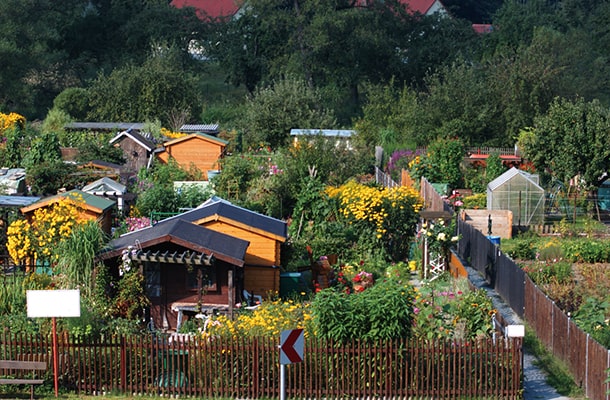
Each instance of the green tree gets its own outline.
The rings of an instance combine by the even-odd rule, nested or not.
[[[17,0],[8,0],[0,2],[0,24],[2,35],[0,43],[0,56],[3,60],[0,70],[0,109],[15,111],[31,119],[43,118],[53,99],[69,82],[73,81],[73,72],[63,45],[65,29],[72,25],[73,21],[79,19],[79,15],[85,2],[81,0],[68,0],[60,3],[50,0],[44,0],[33,2],[25,2]]]
[[[605,175],[610,168],[610,149],[607,144],[610,139],[610,111],[595,100],[588,102],[581,98],[572,101],[565,99],[557,98],[552,103],[547,114],[537,118],[531,131],[524,131],[520,142],[527,158],[531,160],[538,172],[547,179],[553,177],[565,183],[578,175],[589,185],[597,186],[605,179]]]
[[[53,102],[53,109],[56,109],[66,114],[71,118],[75,120],[86,120],[86,117],[89,111],[89,100],[88,98],[89,94],[87,89],[72,87],[64,90],[56,96]]]
[[[139,172],[134,190],[137,195],[136,206],[137,212],[143,216],[150,216],[153,212],[172,213],[177,213],[180,206],[180,196],[174,188],[174,181],[183,181],[194,180],[195,178],[190,172],[182,169],[172,157],[167,163],[155,163],[149,170],[143,169]],[[188,202],[187,197],[183,201]]]
[[[244,128],[244,148],[257,148],[262,145],[268,145],[276,149],[289,143],[291,128],[318,129],[336,128],[336,123],[331,112],[323,107],[319,91],[310,87],[302,80],[289,78],[277,81],[270,87],[257,89],[253,96],[248,99],[245,107],[243,124]]]
[[[107,76],[100,75],[93,84],[89,92],[89,97],[91,109],[88,115],[88,119],[104,121],[143,121],[158,118],[166,125],[169,121],[170,113],[178,111],[189,110],[192,105],[199,104],[199,95],[196,89],[193,76],[181,68],[174,51],[169,52],[148,59],[141,66],[131,65],[115,70]]]
[[[462,141],[457,138],[451,138],[449,139],[438,139],[429,145],[427,150],[427,154],[418,165],[416,163],[416,173],[413,175],[417,178],[424,176],[431,182],[448,184],[450,188],[458,188],[463,186],[463,177],[461,167],[464,155],[464,146]]]

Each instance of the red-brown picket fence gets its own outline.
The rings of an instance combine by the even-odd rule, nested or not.
[[[468,342],[447,342],[412,340],[400,340],[371,343],[356,341],[340,345],[326,341],[305,339],[304,362],[286,366],[286,397],[303,399],[374,398],[488,398],[519,399],[522,394],[522,342],[519,338]],[[202,340],[194,337],[178,340],[162,335],[122,336],[81,340],[63,334],[58,340],[59,381],[60,387],[83,394],[102,394],[110,392],[233,398],[278,398],[280,393],[279,370],[279,339],[255,338]],[[49,365],[47,381],[52,384],[52,342],[50,338],[34,335],[14,335],[4,332],[0,337],[0,359],[47,361]]]

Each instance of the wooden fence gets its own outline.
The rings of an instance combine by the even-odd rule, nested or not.
[[[287,366],[286,387],[288,397],[303,399],[376,398],[478,398],[485,397],[516,399],[521,397],[522,343],[520,338],[493,340],[489,339],[475,342],[447,342],[402,340],[368,343],[356,341],[339,346],[331,342],[305,339],[304,362]],[[101,395],[107,392],[234,398],[278,398],[280,389],[278,339],[203,340],[195,339],[170,341],[167,336],[123,336],[93,340],[80,340],[64,335],[58,339],[59,382],[61,387],[83,394]],[[0,359],[47,361],[49,365],[48,383],[52,382],[50,338],[31,335],[11,335],[6,332],[0,336]]]
[[[514,261],[501,252],[501,248],[493,243],[483,234],[462,220],[458,220],[458,229],[461,236],[457,248],[458,255],[472,267],[478,271],[519,316],[523,318],[532,328],[537,336],[552,353],[567,365],[577,384],[584,389],[586,397],[592,400],[610,400],[610,384],[607,380],[610,367],[610,351],[593,339],[560,310]],[[433,187],[423,180],[421,185],[427,185],[426,192],[429,198],[434,197]],[[442,200],[440,195],[436,193],[437,200],[429,203],[434,206]],[[435,210],[442,211],[443,207]]]
[[[529,277],[516,263],[503,253],[500,248],[487,239],[483,234],[471,227],[462,220],[458,225],[462,236],[458,245],[458,254],[485,277],[490,284],[515,312],[531,326],[537,336],[552,353],[567,365],[577,384],[583,388],[587,397],[592,400],[609,400],[610,384],[606,382],[610,365],[610,351],[596,341],[588,334],[578,327]]]

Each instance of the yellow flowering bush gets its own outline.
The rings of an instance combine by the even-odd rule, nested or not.
[[[5,131],[14,127],[18,127],[23,128],[25,125],[26,119],[22,115],[12,112],[8,114],[0,113],[0,133]]]
[[[339,203],[339,214],[349,224],[361,226],[361,234],[373,234],[372,239],[384,247],[393,260],[404,260],[408,254],[409,240],[414,234],[419,212],[423,206],[423,201],[414,187],[410,186],[401,186],[390,188],[369,186],[350,181],[339,187],[327,187],[324,193],[332,199],[337,199]]]
[[[174,132],[166,128],[161,128],[160,132],[162,136],[172,139],[177,139],[183,137],[188,135],[186,133],[178,132]]]
[[[275,337],[280,335],[281,331],[296,328],[304,328],[306,336],[312,335],[311,322],[312,318],[309,303],[304,301],[291,299],[286,300],[274,299],[276,300],[264,301],[256,310],[241,312],[235,320],[231,320],[225,316],[218,316],[208,323],[206,330],[203,334],[204,338],[218,336],[231,338],[242,337]]]
[[[30,221],[22,220],[17,220],[10,224],[7,231],[7,248],[10,256],[18,264],[28,258],[39,259],[57,259],[59,255],[53,253],[59,242],[69,237],[75,225],[85,223],[86,219],[81,217],[83,200],[78,195],[70,197],[62,198],[48,207],[42,207],[36,210]]]

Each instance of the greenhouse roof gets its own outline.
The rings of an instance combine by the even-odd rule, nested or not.
[[[489,183],[487,189],[493,191],[508,182],[516,176],[520,176],[526,179],[529,183],[533,185],[541,191],[545,191],[538,185],[539,179],[538,175],[528,173],[528,172],[513,167],[507,171],[503,174]]]

